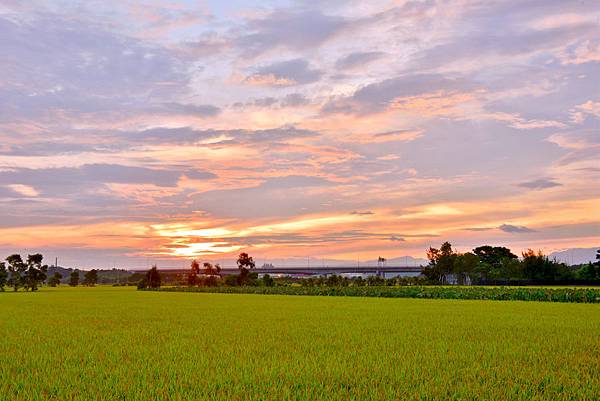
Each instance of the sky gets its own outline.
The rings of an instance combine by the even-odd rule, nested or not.
[[[261,261],[301,258],[357,260],[408,255],[423,257],[427,248],[449,241],[461,252],[483,244],[508,246],[516,252],[530,248],[552,251],[600,246],[600,6],[592,0],[294,1],[134,1],[0,0],[0,252],[42,252],[51,262],[57,256],[63,266],[104,267],[184,266],[192,259],[226,261],[245,251]]]

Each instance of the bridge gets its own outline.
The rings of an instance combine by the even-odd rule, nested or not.
[[[400,276],[419,276],[422,272],[422,266],[363,266],[365,267],[351,266],[321,267],[276,267],[259,267],[251,270],[255,273],[286,276],[322,276],[347,274],[366,275],[376,275],[381,277]],[[163,268],[158,271],[168,274],[185,274],[189,273],[189,269],[173,269]],[[226,275],[239,274],[238,268],[222,268],[220,275]]]

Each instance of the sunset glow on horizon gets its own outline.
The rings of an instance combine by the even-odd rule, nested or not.
[[[361,260],[410,255],[422,259],[427,248],[449,240],[461,252],[483,244],[508,246],[518,253],[527,248],[553,250],[600,247],[600,8],[592,2],[539,1],[411,1],[259,2],[175,1],[77,2],[56,0],[0,3],[0,52],[4,55],[0,67],[0,250],[5,253],[42,252],[50,260],[57,256],[66,267],[143,267],[151,263],[177,267],[189,259],[232,260],[241,251],[260,259],[311,258]]]

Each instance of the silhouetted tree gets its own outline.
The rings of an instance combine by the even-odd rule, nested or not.
[[[0,262],[0,291],[4,291],[4,287],[7,283],[8,279],[8,273],[5,262]]]
[[[495,268],[499,268],[503,259],[505,258],[518,259],[517,255],[513,254],[511,250],[505,247],[494,247],[489,245],[485,245],[473,249],[473,253],[478,256],[482,263],[486,263],[490,265]]]
[[[248,279],[249,271],[255,268],[255,263],[252,257],[251,257],[246,253],[244,252],[239,254],[237,262],[238,269],[241,271],[238,277],[238,284],[242,285],[247,283]]]
[[[43,256],[40,254],[34,254],[32,255],[28,255],[25,272],[23,276],[23,285],[26,290],[36,291],[41,283],[47,278],[46,274],[48,266],[42,264],[43,260]]]
[[[79,271],[73,271],[70,273],[69,284],[69,285],[74,287],[79,285],[79,280],[80,278]]]
[[[520,266],[517,255],[513,254],[507,247],[496,247],[488,245],[484,245],[473,249],[473,253],[479,257],[481,263],[475,271],[481,280],[496,280],[522,277]]]
[[[200,267],[199,263],[195,260],[192,260],[191,264],[191,268],[187,278],[188,284],[188,285],[192,286],[197,284],[198,282],[198,276],[200,272]]]
[[[590,262],[582,266],[577,272],[577,278],[587,281],[600,281],[600,263],[594,263]]]
[[[97,283],[98,277],[97,270],[93,269],[84,274],[84,281],[81,283],[86,286],[93,286]]]
[[[23,261],[19,254],[14,254],[7,257],[6,261],[8,264],[8,271],[10,272],[10,276],[8,280],[8,285],[12,287],[14,291],[18,291],[18,289],[23,285],[23,281],[22,274],[27,270],[27,265]]]
[[[161,286],[162,280],[161,276],[156,265],[153,265],[151,269],[147,272],[145,280],[146,281],[146,285],[150,288],[158,288]]]
[[[457,279],[457,283],[462,285],[467,283],[467,281],[471,276],[478,266],[480,262],[479,257],[472,253],[468,252],[463,254],[458,254],[454,259],[453,268],[453,272]]]
[[[225,275],[223,279],[223,283],[227,286],[236,286],[238,283],[237,276],[235,275]]]
[[[447,275],[454,272],[454,262],[457,255],[452,249],[450,242],[444,242],[440,248],[441,249],[431,248],[431,246],[427,252],[427,256],[430,262],[429,265],[424,268],[423,273],[430,280],[437,283],[445,283]]]
[[[263,280],[263,284],[268,287],[272,287],[275,285],[275,281],[269,274],[265,274],[262,279]]]
[[[522,263],[523,267],[523,271],[526,277],[531,280],[541,282],[550,282],[558,280],[567,280],[572,278],[572,273],[564,263],[560,263],[554,260],[551,260],[540,251],[536,252],[531,249],[529,249],[522,253],[523,258]]]
[[[212,265],[210,262],[205,262],[203,263],[204,271],[203,269],[203,274],[208,275],[219,275],[221,270],[221,268],[219,264]]]
[[[58,285],[60,285],[60,283],[63,277],[59,272],[55,272],[53,276],[48,280],[48,285],[52,286],[50,287],[55,287]]]

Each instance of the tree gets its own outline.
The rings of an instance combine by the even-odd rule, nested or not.
[[[502,259],[507,258],[514,259],[518,259],[517,255],[513,254],[511,250],[505,247],[494,247],[489,245],[485,245],[473,249],[473,253],[478,256],[482,263],[486,263],[495,268],[499,268],[501,265]]]
[[[427,252],[427,256],[430,261],[429,265],[424,268],[423,273],[428,279],[434,282],[444,284],[447,279],[447,275],[454,272],[454,264],[457,254],[453,251],[450,243],[445,241],[439,249],[430,247]]]
[[[55,272],[53,276],[48,280],[48,284],[52,287],[55,287],[60,284],[61,281],[63,277],[59,272]]]
[[[92,269],[84,274],[84,281],[81,283],[86,286],[93,286],[97,283],[98,277],[97,271],[96,269]]]
[[[219,264],[215,264],[214,266],[209,262],[205,262],[203,263],[204,271],[203,269],[203,274],[208,275],[219,275],[221,270],[221,268]]]
[[[455,258],[453,266],[453,272],[457,279],[457,283],[462,285],[466,284],[468,279],[470,279],[472,274],[477,268],[480,262],[479,257],[472,253],[468,252],[463,254],[458,254]]]
[[[72,272],[71,271],[69,281],[69,285],[74,287],[79,285],[79,280],[80,278],[79,271],[76,270]]]
[[[518,259],[517,255],[513,254],[511,250],[505,247],[496,247],[488,245],[484,245],[473,249],[473,253],[479,257],[481,263],[476,270],[476,273],[484,280],[499,280],[513,278],[521,278]]]
[[[150,288],[158,288],[161,286],[162,280],[161,276],[156,265],[153,265],[151,269],[147,272],[145,280],[146,281],[146,285]]]
[[[600,265],[597,263],[593,263],[589,263],[584,265],[577,271],[577,278],[582,280],[591,281],[600,280]]]
[[[187,278],[188,284],[188,285],[192,286],[197,284],[198,280],[198,276],[200,272],[200,267],[199,263],[195,260],[192,260],[191,264],[191,268]]]
[[[263,280],[263,284],[267,287],[272,287],[275,285],[275,281],[269,274],[265,274],[262,279]]]
[[[572,279],[572,273],[564,263],[560,263],[554,260],[551,260],[540,251],[536,252],[531,249],[529,249],[522,253],[523,258],[522,263],[524,273],[527,278],[533,281],[544,282],[550,282],[558,280],[567,280]]]
[[[23,282],[22,273],[26,272],[27,266],[23,261],[19,254],[14,254],[7,257],[6,261],[8,264],[8,271],[10,272],[10,276],[8,280],[8,285],[12,287],[14,291],[18,291],[18,289],[22,286]]]
[[[0,291],[4,291],[4,287],[7,283],[8,279],[8,273],[5,262],[0,262]]]
[[[238,276],[234,275],[225,275],[224,279],[223,281],[226,286],[234,286],[238,285]]]
[[[600,281],[600,250],[598,250],[596,256],[596,262],[592,264],[591,260],[588,264],[583,265],[577,272],[577,278],[588,281]]]
[[[241,271],[238,277],[238,284],[244,284],[248,282],[248,275],[250,270],[255,268],[255,263],[252,257],[251,257],[246,253],[244,252],[239,254],[237,262],[238,269]]]
[[[24,288],[27,290],[36,291],[41,283],[47,278],[46,274],[48,267],[47,265],[42,265],[43,260],[43,256],[40,254],[34,254],[32,255],[28,255],[27,262],[27,268],[24,275]]]

